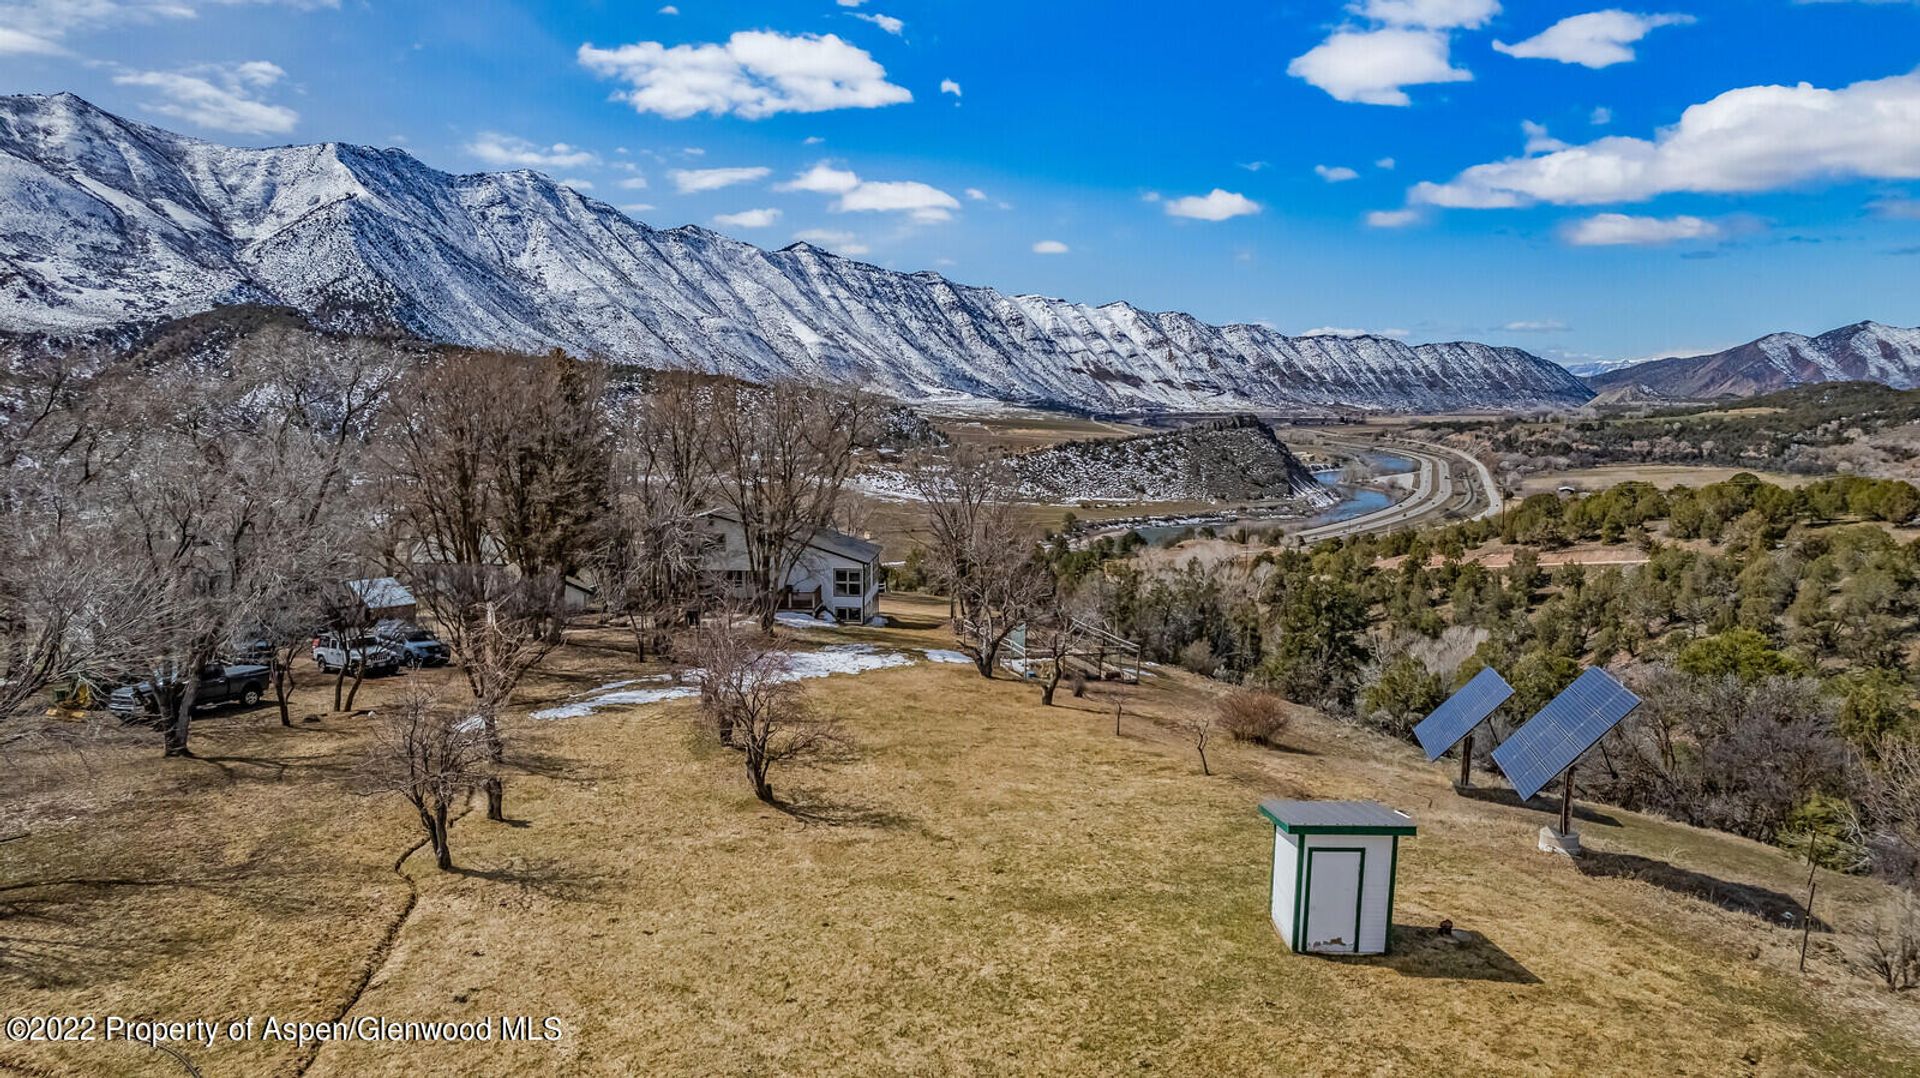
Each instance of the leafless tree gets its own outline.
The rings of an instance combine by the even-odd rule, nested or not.
[[[1066,674],[1073,657],[1085,651],[1088,640],[1087,628],[1093,613],[1086,591],[1061,587],[1055,589],[1027,626],[1026,639],[1026,654],[1030,664],[1040,663],[1041,704],[1052,707],[1057,688]]]
[[[401,793],[415,809],[438,866],[443,872],[453,869],[448,833],[450,807],[480,782],[488,769],[488,754],[479,722],[415,686],[381,709],[375,720],[372,750],[367,769],[377,788]]]
[[[626,618],[640,660],[663,649],[686,615],[701,608],[705,588],[699,562],[709,536],[701,526],[700,511],[712,504],[715,481],[710,462],[709,394],[693,375],[671,372],[654,376],[645,393],[632,395],[614,406],[613,525],[594,563],[609,612]]]
[[[799,562],[815,533],[835,521],[843,488],[853,469],[854,449],[880,412],[877,399],[859,390],[826,389],[787,381],[757,388],[729,382],[715,385],[711,392],[711,436],[707,443],[709,462],[716,476],[715,499],[740,524],[755,613],[764,628],[772,628],[789,573]]]
[[[1920,905],[1912,892],[1903,890],[1897,900],[1877,915],[1874,921],[1862,934],[1863,959],[1867,969],[1880,979],[1890,991],[1904,991],[1920,985]]]
[[[929,564],[934,576],[953,601],[958,645],[972,657],[981,676],[992,678],[1006,638],[1045,610],[1055,588],[1054,576],[1040,556],[1034,529],[1019,517],[1015,479],[1004,461],[987,449],[965,444],[920,458],[909,472],[909,479],[927,508]]]
[[[1219,713],[1215,710],[1207,708],[1200,708],[1191,713],[1179,723],[1179,727],[1196,749],[1204,775],[1211,775],[1207,754],[1207,749],[1219,724]]]
[[[1875,867],[1881,875],[1908,887],[1920,881],[1920,741],[1909,737],[1887,736],[1881,739],[1873,754],[1875,762],[1870,772],[1865,801],[1871,820],[1870,847],[1873,851]]]
[[[777,803],[768,775],[775,766],[820,754],[842,743],[835,721],[812,708],[801,685],[792,677],[790,651],[772,645],[765,635],[740,627],[730,619],[713,619],[699,631],[698,657],[700,662],[701,705],[706,721],[722,734],[723,742],[740,751],[754,796],[768,803]]]

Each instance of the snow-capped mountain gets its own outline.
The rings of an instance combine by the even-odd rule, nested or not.
[[[72,95],[0,97],[0,333],[67,336],[149,323],[239,301],[282,304],[327,317],[349,313],[395,323],[430,340],[533,350],[555,347],[648,365],[687,365],[757,380],[787,374],[862,384],[912,400],[967,396],[1118,412],[1324,407],[1413,410],[1560,405],[1585,401],[1591,392],[1565,370],[1521,350],[1465,342],[1414,346],[1383,338],[1290,337],[1256,325],[1211,326],[1183,313],[1150,313],[1120,302],[1094,306],[957,284],[931,272],[897,273],[800,244],[772,252],[693,226],[658,231],[531,171],[451,176],[398,151],[339,144],[263,149],[228,148],[115,117]]]
[[[1901,328],[1865,321],[1810,337],[1795,333],[1775,333],[1737,347],[1708,355],[1672,358],[1637,364],[1590,377],[1587,381],[1599,391],[1633,384],[1669,398],[1697,400],[1723,396],[1752,396],[1804,384],[1834,381],[1872,381],[1903,389],[1920,388],[1920,328]]]

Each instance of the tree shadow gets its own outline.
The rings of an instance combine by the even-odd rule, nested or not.
[[[1802,926],[1806,912],[1801,900],[1780,892],[1756,885],[1725,880],[1663,861],[1637,855],[1589,850],[1581,857],[1573,860],[1582,874],[1592,877],[1621,878],[1645,882],[1672,892],[1706,901],[1722,908],[1756,917],[1774,925]],[[1813,930],[1825,933],[1832,932],[1832,926],[1815,915],[1812,924]]]
[[[465,878],[512,886],[550,900],[574,902],[591,899],[611,883],[607,878],[579,874],[557,859],[537,859],[500,867],[478,868],[458,863],[459,849],[456,844],[453,851],[456,861],[451,873]]]
[[[918,825],[916,818],[881,804],[843,797],[835,799],[812,791],[798,790],[793,796],[776,799],[772,806],[803,824],[836,827],[856,827],[891,830],[904,829]]]
[[[1503,786],[1483,786],[1459,787],[1456,783],[1454,788],[1460,796],[1486,803],[1521,808],[1557,817],[1560,810],[1560,800],[1537,795],[1524,803],[1513,789]],[[1614,828],[1622,827],[1618,818],[1582,803],[1576,798],[1571,814],[1576,821]]]
[[[1456,931],[1452,936],[1444,936],[1434,927],[1395,923],[1391,928],[1392,951],[1388,954],[1343,958],[1336,954],[1328,957],[1391,969],[1404,976],[1437,979],[1486,981],[1528,985],[1543,983],[1540,978],[1482,934]]]

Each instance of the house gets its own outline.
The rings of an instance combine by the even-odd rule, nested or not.
[[[1399,840],[1417,833],[1408,815],[1370,801],[1266,801],[1260,805],[1260,812],[1274,827],[1274,857],[1270,891],[1270,914],[1276,930],[1292,951],[1331,954],[1381,954],[1389,949]]]
[[[815,531],[782,584],[778,608],[860,625],[877,614],[881,549],[878,544],[824,528]],[[742,525],[729,510],[711,510],[701,515],[712,541],[701,559],[701,570],[713,576],[718,594],[743,601],[752,597],[752,584]]]
[[[562,581],[562,608],[566,614],[578,614],[594,608],[598,597],[598,586],[576,574],[568,574]],[[438,556],[439,545],[435,540],[402,542],[398,549],[400,561],[415,569],[455,563],[458,559]],[[503,544],[491,535],[485,535],[480,542],[483,564],[512,569]],[[405,588],[390,578],[382,578],[394,587]]]
[[[368,624],[389,620],[408,622],[415,620],[417,612],[417,599],[408,588],[392,576],[345,581],[345,585],[360,601],[366,610]]]

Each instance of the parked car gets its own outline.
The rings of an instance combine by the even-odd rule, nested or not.
[[[227,665],[215,663],[200,668],[195,696],[196,706],[207,707],[235,703],[248,707],[256,706],[268,690],[271,672],[268,667],[256,664]],[[108,709],[124,722],[135,722],[158,715],[151,681],[116,688],[109,696]]]
[[[405,664],[416,667],[444,665],[450,661],[450,649],[434,633],[416,625],[397,621],[387,621],[375,626],[374,637],[384,646],[398,653]]]
[[[322,672],[334,672],[342,670],[376,676],[396,672],[402,662],[399,653],[383,645],[371,633],[350,636],[334,633],[328,633],[314,639],[312,653],[313,659]]]

